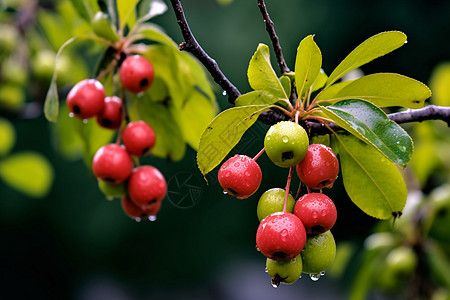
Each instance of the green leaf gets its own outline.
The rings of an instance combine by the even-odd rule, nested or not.
[[[301,41],[298,47],[297,52],[295,66],[295,78],[297,90],[298,95],[302,95],[308,92],[309,88],[313,85],[320,72],[320,70],[322,63],[322,57],[321,52],[319,48],[313,39],[313,35],[309,35]]]
[[[355,80],[352,80],[348,81],[344,81],[337,83],[334,84],[325,88],[317,95],[317,99],[315,100],[323,100],[334,99],[339,92],[348,85],[354,81]],[[327,101],[327,103],[329,102],[331,101]]]
[[[401,212],[406,202],[407,191],[405,182],[396,166],[377,151],[377,149],[349,135],[338,135],[339,139],[339,151],[341,168],[344,186],[350,198],[362,211],[371,216],[380,219],[388,219],[395,213]]]
[[[12,123],[6,119],[0,117],[0,157],[8,154],[14,146],[16,139],[16,133],[14,127]]]
[[[163,32],[162,33],[161,29],[153,24],[147,23],[142,23],[144,24],[140,24],[137,33],[140,34],[144,35],[146,39],[165,45],[170,46],[177,50],[178,52],[178,45],[167,35]]]
[[[443,285],[448,289],[450,289],[450,262],[448,256],[442,248],[437,244],[431,241],[427,244],[426,261],[431,271],[435,280],[439,283]]]
[[[168,8],[166,4],[161,0],[144,0],[140,2],[138,12],[138,19],[137,23],[143,23],[147,21],[156,16],[164,14],[167,10]]]
[[[275,104],[279,99],[270,94],[265,93],[267,92],[261,91],[252,91],[250,92],[242,95],[237,98],[235,102],[235,106],[259,105],[263,105],[266,104],[268,105]]]
[[[402,75],[390,73],[378,73],[367,75],[352,81],[335,94],[329,103],[335,103],[340,100],[349,99],[361,99],[366,100],[380,107],[399,106],[411,108],[418,108],[423,107],[425,100],[431,96],[431,91],[426,85],[414,79]]]
[[[384,112],[376,106],[364,100],[343,100],[331,106],[320,106],[323,112],[338,125],[351,133],[363,141],[372,145],[393,162],[403,167],[408,163],[412,155],[413,149],[413,145],[412,140],[405,130],[396,123],[390,120]]]
[[[429,83],[432,91],[433,91],[433,96],[432,100],[433,104],[443,106],[450,106],[450,87],[448,83],[450,82],[450,62],[440,64],[434,69]]]
[[[198,150],[197,159],[198,166],[203,175],[205,175],[216,167],[226,156],[240,140],[245,131],[255,123],[259,115],[264,111],[269,110],[270,106],[266,105],[253,105],[251,106],[243,106],[231,108],[226,110],[221,113],[211,122],[203,133],[200,142]]]
[[[358,46],[339,64],[329,77],[326,86],[329,86],[348,72],[357,68],[377,58],[389,53],[405,44],[407,36],[403,33],[398,31],[390,31],[386,32],[383,32],[369,38]]]
[[[290,77],[286,75],[282,75],[280,78],[280,81],[282,85],[286,95],[291,95],[291,87],[292,89],[291,81]]]
[[[186,148],[186,144],[182,134],[182,130],[174,119],[179,116],[174,116],[166,105],[153,102],[149,94],[145,93],[140,99],[132,98],[132,103],[129,112],[131,120],[143,120],[149,124],[154,129],[156,137],[156,142],[154,148],[150,151],[155,156],[167,158],[173,161],[177,161],[183,158]]]
[[[247,73],[250,86],[255,90],[261,90],[273,95],[280,99],[290,99],[286,94],[282,85],[271,65],[270,60],[270,56],[269,47],[264,44],[259,44],[257,50],[252,57],[250,61],[248,71]]]
[[[327,81],[328,77],[324,72],[322,69],[321,69],[312,87],[311,91],[313,92],[318,90],[324,87]]]
[[[49,192],[52,184],[54,175],[52,166],[46,158],[40,154],[35,152],[27,151],[13,154],[0,162],[0,176],[6,184],[10,185],[13,188],[29,196],[38,198],[43,197]]]
[[[71,2],[78,14],[86,21],[90,23],[95,13],[96,12],[100,10],[100,9],[96,0],[72,0]]]
[[[49,89],[46,96],[44,106],[44,114],[48,121],[52,122],[56,122],[58,117],[59,111],[59,100],[57,88],[57,67],[59,60],[60,55],[65,48],[79,39],[78,37],[73,37],[64,43],[58,51],[56,55],[54,69],[52,78]]]
[[[123,29],[128,22],[130,29],[134,24],[136,20],[135,7],[137,3],[140,0],[117,0],[116,4],[120,23],[119,22],[120,26],[119,28],[123,30]]]
[[[202,93],[198,91],[194,91],[183,107],[179,110],[176,109],[172,110],[172,115],[177,116],[174,120],[176,120],[181,128],[184,140],[195,150],[197,150],[201,136],[208,125],[215,116],[216,110],[212,102]]]

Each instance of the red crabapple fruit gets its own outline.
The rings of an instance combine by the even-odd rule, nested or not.
[[[117,184],[125,181],[131,174],[133,165],[132,160],[130,154],[126,151],[124,147],[116,144],[107,144],[98,149],[93,159],[92,168],[95,176],[100,179],[112,183]]]
[[[333,186],[334,182],[338,175],[339,171],[339,164],[338,160],[330,147],[320,144],[310,144],[308,150],[304,158],[296,167],[297,173],[301,181],[310,188],[315,189],[330,188]]]
[[[252,195],[259,188],[262,178],[262,173],[258,164],[251,158],[245,155],[240,155],[236,154],[236,155],[227,160],[220,168],[218,174],[218,180],[223,189],[229,194],[239,199],[245,199]]]
[[[336,208],[332,200],[324,194],[320,193],[309,193],[299,198],[294,207],[294,214],[301,220],[304,225],[308,235],[314,235],[322,233],[331,229],[335,224],[337,217],[337,213]]]
[[[155,133],[150,125],[140,119],[139,121],[130,122],[125,128],[123,132],[122,139],[125,146],[127,150],[133,155],[138,156],[142,156],[149,152],[153,147],[156,141],[156,137]]]
[[[98,81],[94,79],[86,79],[77,83],[70,91],[67,97],[67,105],[71,113],[76,117],[81,119],[85,119],[90,118],[96,115],[103,109],[104,105],[105,92],[102,84]]]
[[[153,81],[154,77],[154,70],[152,65],[147,59],[142,56],[138,55],[133,55],[126,58],[121,65],[120,70],[120,77],[123,87],[128,90],[134,93],[138,93],[147,90],[151,85]]]
[[[276,212],[263,219],[259,225],[256,236],[256,244],[258,249],[267,257],[273,260],[287,260],[295,258],[302,250],[307,238],[304,226],[299,218],[292,213],[282,212]]]
[[[167,190],[167,185],[164,177],[158,169],[152,166],[146,165],[137,167],[133,170],[128,182],[127,188],[129,197],[133,203],[142,208],[145,209],[161,201],[166,196]]]
[[[123,114],[122,105],[122,101],[118,96],[114,96],[104,98],[104,106],[102,110],[97,114],[97,121],[100,126],[105,128],[112,129],[117,129],[121,126]]]

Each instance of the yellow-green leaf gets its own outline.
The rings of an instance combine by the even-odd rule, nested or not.
[[[13,188],[31,197],[44,197],[50,190],[53,180],[54,175],[52,166],[46,158],[40,154],[35,152],[28,151],[14,154],[6,158],[0,162],[0,176],[2,180]]]
[[[250,86],[255,90],[261,90],[273,95],[280,99],[289,99],[288,95],[286,95],[285,91],[270,62],[270,56],[269,47],[264,44],[259,44],[257,50],[252,57],[250,61],[248,71],[247,73]]]
[[[375,59],[391,52],[405,44],[407,36],[403,33],[398,31],[389,31],[380,33],[369,38],[358,46],[338,65],[329,77],[326,86],[329,86],[348,72],[357,68]]]
[[[120,28],[123,29],[127,23],[129,24],[130,28],[133,26],[136,20],[135,7],[138,1],[140,0],[117,0],[116,2],[119,19],[120,24]]]
[[[431,96],[431,91],[426,85],[414,79],[402,75],[391,73],[377,73],[364,76],[358,79],[354,80],[347,84],[335,94],[329,103],[334,103],[340,100],[349,99],[361,99],[366,100],[380,107],[399,106],[411,108],[418,108],[423,107],[424,101]],[[321,98],[323,99],[323,94]]]
[[[295,66],[295,78],[297,90],[298,95],[302,95],[307,92],[314,83],[316,79],[319,74],[322,63],[322,57],[321,52],[319,48],[313,39],[313,35],[309,35],[301,41],[297,49],[297,52]]]
[[[16,137],[16,133],[14,127],[12,123],[6,119],[2,118],[0,118],[0,156],[3,156],[9,153],[13,147],[15,143]]]
[[[259,105],[261,105],[268,104],[266,105],[275,104],[278,100],[278,99],[272,95],[267,93],[263,91],[252,91],[238,97],[235,102],[235,106]]]
[[[198,150],[197,159],[198,166],[203,175],[205,175],[215,168],[226,156],[240,140],[245,131],[254,124],[261,113],[268,110],[270,106],[266,105],[253,105],[249,106],[243,106],[231,108],[224,111],[220,114],[211,122],[203,133],[200,142]]]
[[[402,176],[396,166],[382,155],[376,148],[361,141],[350,135],[339,135],[339,148],[340,162],[344,186],[350,198],[362,211],[371,216],[380,219],[388,219],[394,214],[402,211],[406,202],[407,192],[406,185]]]

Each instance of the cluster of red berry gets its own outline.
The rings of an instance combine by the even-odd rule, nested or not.
[[[291,284],[301,277],[302,272],[310,275],[311,279],[316,280],[330,267],[334,260],[336,252],[336,244],[330,230],[336,222],[337,214],[335,205],[329,197],[321,193],[311,193],[311,189],[318,190],[325,188],[331,188],[339,173],[339,163],[331,148],[321,144],[309,144],[309,138],[303,127],[293,121],[284,121],[271,126],[266,134],[264,142],[264,149],[254,159],[244,155],[235,155],[224,163],[220,168],[218,174],[219,183],[227,193],[243,200],[256,192],[260,185],[262,177],[262,172],[255,160],[265,151],[269,158],[278,166],[290,168],[286,189],[276,188],[266,191],[258,201],[257,210],[257,215],[260,222],[256,235],[256,245],[258,250],[267,257],[266,264],[267,271],[271,277],[273,286],[277,286],[281,283]],[[308,193],[302,196],[296,201],[290,194],[290,187],[292,167],[295,167],[299,178],[308,189]]]
[[[99,180],[99,186],[104,190],[114,190],[114,196],[122,196],[122,208],[128,216],[138,221],[147,217],[153,221],[167,192],[167,185],[164,177],[158,169],[152,166],[138,166],[138,160],[133,160],[133,156],[140,157],[149,153],[156,141],[156,135],[150,125],[141,120],[126,123],[124,103],[118,96],[105,97],[105,92],[102,84],[97,79],[86,79],[77,83],[70,91],[67,97],[67,105],[70,111],[71,115],[84,120],[95,116],[99,125],[109,129],[118,130],[117,143],[107,144],[98,149],[93,159],[92,166],[93,173]],[[120,66],[120,79],[123,87],[129,91],[135,93],[143,92],[149,88],[153,81],[154,73],[152,64],[145,58],[139,55],[127,56]]]

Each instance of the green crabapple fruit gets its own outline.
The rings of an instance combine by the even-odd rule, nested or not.
[[[337,213],[336,208],[332,200],[324,194],[320,193],[308,193],[299,198],[294,207],[294,214],[301,220],[304,225],[308,235],[314,235],[322,233],[331,229],[335,224],[337,217]]]
[[[262,194],[258,202],[257,207],[257,215],[260,222],[267,216],[275,212],[283,211],[284,206],[285,194],[285,190],[280,188],[273,188],[268,190]],[[295,202],[294,198],[289,193],[286,206],[286,211],[292,213],[294,208]]]
[[[334,238],[330,231],[326,231],[326,232],[313,236],[308,237],[304,246],[304,248],[301,254],[303,263],[303,272],[305,273],[314,275],[319,274],[327,270],[331,266],[334,261],[336,253],[336,246]]]
[[[127,188],[129,197],[134,204],[144,209],[151,207],[153,204],[161,202],[166,195],[167,191],[167,185],[164,177],[158,169],[152,166],[146,165],[137,167],[133,170],[131,175],[129,178]]]
[[[104,100],[104,106],[102,110],[97,114],[97,121],[100,126],[105,128],[112,129],[117,129],[121,126],[123,114],[122,105],[122,100],[116,96],[106,97]]]
[[[269,158],[277,165],[281,167],[291,167],[300,163],[305,156],[308,148],[309,141],[307,133],[302,126],[290,121],[282,121],[270,127],[265,136],[264,143],[265,150]]]
[[[137,221],[139,221],[143,219],[144,218],[148,218],[153,221],[155,217],[159,210],[161,206],[161,202],[156,202],[149,206],[145,208],[138,206],[133,202],[132,202],[128,196],[123,196],[121,199],[121,205],[123,210],[127,216]]]
[[[139,121],[136,121],[128,123],[123,132],[122,139],[125,146],[127,150],[133,155],[138,156],[142,156],[149,152],[153,147],[156,141],[156,136],[154,131],[150,125],[140,119]]]
[[[98,81],[94,79],[84,79],[76,84],[70,91],[67,97],[67,105],[71,113],[76,117],[82,119],[86,119],[92,117],[96,115],[102,110],[104,106],[105,92],[102,84]]]
[[[308,148],[307,152],[304,158],[296,167],[297,173],[301,181],[310,188],[315,189],[330,188],[333,186],[334,182],[338,175],[339,171],[339,162],[331,148],[321,144],[311,144]]]
[[[116,144],[107,144],[98,149],[93,159],[92,168],[95,176],[100,179],[106,181],[110,183],[118,184],[125,181],[130,175],[132,171],[133,163],[130,154],[126,151],[124,147]]]
[[[259,188],[262,178],[262,173],[258,164],[251,158],[245,155],[240,155],[236,154],[236,155],[227,160],[220,168],[218,174],[218,181],[222,188],[229,194],[239,199],[245,199],[252,195]]]
[[[440,241],[450,242],[450,184],[440,186],[432,191],[429,198],[432,211],[432,224],[430,230],[430,235]]]
[[[387,291],[392,291],[396,290],[410,280],[416,267],[418,259],[417,256],[412,248],[407,246],[400,246],[393,249],[387,254],[383,267],[380,271],[380,276],[378,276],[378,285],[383,289]]]
[[[271,276],[272,280],[272,285],[275,287],[279,286],[280,283],[291,284],[298,280],[300,277],[303,269],[302,262],[301,253],[294,258],[290,260],[281,261],[273,260],[269,258],[266,259],[266,265],[267,273]]]
[[[299,255],[303,248],[306,240],[306,232],[301,220],[292,213],[284,212],[276,212],[263,219],[259,225],[256,235],[256,245],[260,252],[272,260],[287,260],[292,259]]]
[[[153,81],[154,77],[154,70],[152,65],[147,59],[142,56],[138,55],[133,55],[126,58],[121,65],[120,70],[120,79],[124,88],[134,93],[138,93],[147,90],[151,85]]]

